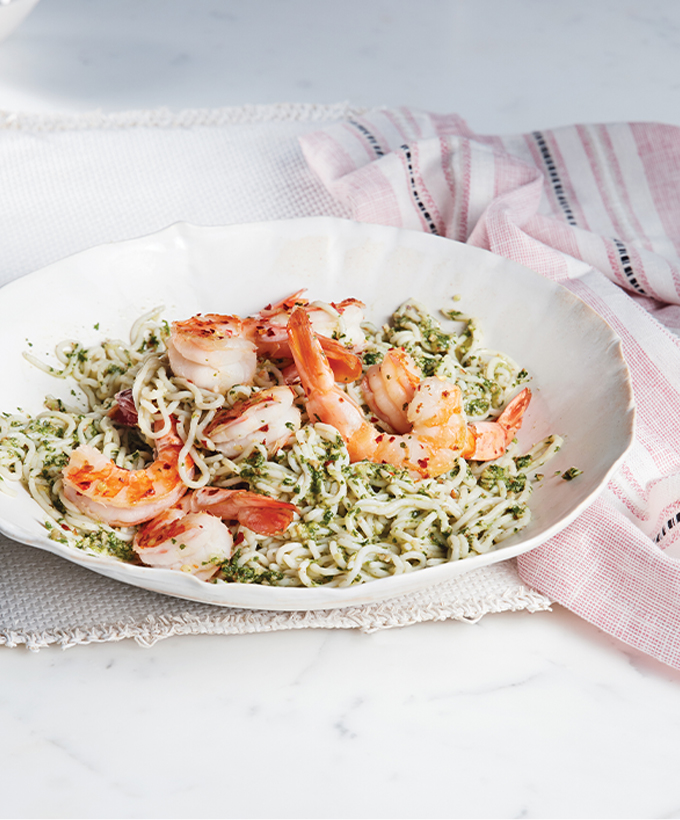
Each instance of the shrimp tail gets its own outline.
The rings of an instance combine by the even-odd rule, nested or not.
[[[330,318],[325,311],[313,305],[303,296],[305,289],[296,292],[273,305],[268,305],[256,314],[244,320],[245,333],[256,345],[260,354],[274,359],[287,359],[291,354],[286,327],[290,316],[294,310],[304,310],[312,322],[314,332],[326,353],[330,365],[334,372],[335,380],[341,382],[350,382],[358,380],[362,373],[362,362],[355,352],[359,341],[353,332],[354,344],[352,350],[349,341],[343,343],[334,335],[338,329],[322,321],[323,331],[312,321],[312,317],[321,315]],[[347,310],[363,308],[363,304],[355,299],[346,299],[339,303],[330,303],[330,307],[340,315]],[[292,381],[292,371],[286,381]],[[364,342],[362,333],[360,347]]]
[[[348,383],[356,381],[361,377],[363,369],[361,359],[354,353],[336,340],[318,334],[316,337],[325,353],[334,375],[334,379],[338,382]],[[282,370],[285,384],[292,384],[300,380],[300,376],[294,362]]]
[[[488,461],[498,458],[504,454],[508,446],[520,428],[527,408],[531,399],[531,391],[525,387],[517,396],[510,401],[496,421],[490,422],[477,422],[469,424],[469,429],[472,433],[472,439],[468,444],[463,454],[465,458],[480,461]]]
[[[335,426],[346,442],[350,443],[353,437],[368,424],[361,409],[348,394],[341,390],[335,383],[335,375],[317,335],[313,331],[309,318],[303,309],[297,307],[291,314],[288,323],[288,333],[291,352],[305,392],[307,413],[312,423],[319,421]]]
[[[209,512],[218,517],[227,520],[235,520],[257,533],[264,535],[273,535],[285,531],[291,522],[295,513],[300,511],[295,505],[245,490],[233,490],[224,488],[206,487],[197,490],[182,499],[182,507],[185,512]]]
[[[522,425],[523,417],[529,405],[531,398],[531,392],[529,388],[524,388],[516,397],[511,400],[498,418],[498,422],[505,431],[508,445]]]
[[[362,374],[362,363],[359,357],[336,340],[323,336],[317,336],[320,344],[325,353],[329,363],[333,371],[336,382],[353,382],[360,378]]]
[[[292,312],[288,322],[287,330],[291,352],[302,381],[303,386],[308,398],[313,388],[329,391],[333,390],[335,385],[334,374],[317,336],[313,331],[308,317],[304,310],[295,308]]]
[[[335,339],[317,334],[318,339],[334,372],[335,380],[339,382],[353,382],[360,378],[362,371],[362,363],[360,357]],[[289,344],[285,326],[268,327],[262,335],[258,335],[259,331],[256,325],[254,332],[250,329],[251,336],[260,347],[264,355],[277,359],[286,359],[290,357]],[[262,339],[266,344],[266,348],[262,343]],[[288,381],[294,380],[290,377]]]

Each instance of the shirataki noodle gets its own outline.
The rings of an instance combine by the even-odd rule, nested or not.
[[[231,525],[236,552],[222,564],[212,582],[254,582],[282,586],[346,586],[484,553],[526,526],[532,518],[528,502],[541,466],[560,448],[561,438],[552,435],[522,454],[514,441],[503,456],[492,463],[477,463],[460,458],[450,473],[420,481],[390,465],[365,462],[351,463],[343,440],[333,427],[304,418],[291,443],[270,457],[262,445],[254,444],[232,460],[213,448],[206,432],[217,411],[284,381],[277,362],[262,360],[253,384],[235,386],[224,395],[203,389],[171,372],[165,346],[169,328],[158,309],[140,318],[133,326],[129,342],[106,340],[87,349],[70,340],[56,347],[56,366],[26,355],[37,368],[73,383],[74,406],[48,396],[43,411],[32,417],[22,412],[0,414],[0,489],[11,493],[20,481],[43,510],[49,536],[79,549],[110,554],[134,563],[139,560],[131,549],[134,528],[112,528],[84,516],[64,497],[61,474],[71,452],[81,444],[89,443],[124,469],[141,469],[153,460],[153,440],[169,430],[173,420],[184,445],[180,458],[180,475],[189,489],[210,486],[246,489],[297,505],[299,513],[285,532],[262,536],[239,524]],[[477,321],[454,311],[447,312],[447,330],[420,304],[411,300],[400,307],[383,328],[364,325],[367,344],[362,353],[365,370],[393,346],[407,349],[425,376],[436,375],[457,383],[463,392],[467,420],[494,419],[529,375],[506,355],[484,348]],[[138,415],[138,428],[118,426],[109,416],[117,392],[131,388]],[[360,404],[363,400],[358,382],[345,387]],[[184,465],[187,454],[196,466],[191,476]],[[298,405],[304,412],[304,393],[297,387]]]

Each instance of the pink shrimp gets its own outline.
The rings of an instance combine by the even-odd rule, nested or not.
[[[393,348],[387,352],[382,362],[369,368],[362,383],[364,398],[373,413],[399,433],[405,433],[411,429],[407,408],[415,395],[420,379],[418,369],[410,357],[402,350]],[[521,426],[523,417],[531,398],[531,391],[526,388],[510,401],[497,420],[473,422],[467,424],[474,443],[471,450],[469,445],[461,454],[471,460],[486,461],[496,459],[503,454]]]
[[[389,348],[381,363],[370,366],[362,382],[362,391],[367,404],[374,414],[398,433],[407,433],[411,426],[407,416],[407,408],[414,396],[423,375],[409,354],[401,348]]]
[[[301,414],[293,402],[295,395],[289,386],[278,386],[259,391],[249,398],[237,403],[233,407],[219,410],[205,429],[205,435],[211,441],[215,448],[230,458],[236,457],[255,442],[264,445],[270,455],[285,445],[300,426]]]
[[[322,341],[338,381],[355,381],[362,373],[361,361],[351,348],[360,349],[365,339],[360,327],[362,303],[351,298],[329,306],[329,311],[311,304],[300,296],[302,290],[275,305],[268,306],[257,314],[244,318],[232,315],[198,314],[186,320],[173,322],[167,345],[169,361],[174,373],[191,381],[202,388],[224,393],[236,384],[251,384],[257,371],[257,355],[278,359],[290,357],[286,328],[289,312],[295,304],[303,304],[320,332],[343,334],[347,341],[347,346],[334,338],[323,336]],[[347,320],[338,318],[347,315]]]
[[[317,420],[334,426],[346,442],[351,461],[367,460],[404,468],[417,477],[430,477],[440,475],[453,467],[464,450],[473,447],[473,438],[467,427],[462,407],[462,394],[457,386],[432,377],[420,381],[406,411],[412,432],[402,435],[390,435],[380,431],[365,416],[361,408],[335,382],[332,370],[320,345],[314,335],[309,321],[304,310],[296,309],[291,313],[288,328],[291,349],[307,398],[307,411],[311,420]]]
[[[356,352],[362,350],[365,344],[365,337],[361,327],[364,304],[357,299],[347,298],[338,303],[311,303],[302,295],[306,291],[303,288],[273,305],[269,305],[245,321],[251,325],[259,351],[275,358],[283,358],[291,356],[287,334],[287,324],[293,310],[298,307],[303,308],[307,314],[313,330],[318,337],[327,354],[337,348],[350,349]],[[329,343],[337,340],[337,345]]]
[[[172,426],[168,432],[156,440],[156,458],[147,468],[139,470],[128,470],[120,467],[91,445],[81,445],[73,451],[62,475],[65,496],[77,509],[93,518],[114,526],[132,526],[150,520],[177,503],[187,489],[179,474],[179,458],[183,443]],[[187,456],[186,466],[190,473],[194,467]]]
[[[258,313],[245,319],[247,336],[253,340],[260,354],[272,358],[290,358],[291,354],[287,334],[287,323],[293,309],[300,307],[305,310],[333,369],[336,381],[351,382],[359,378],[362,371],[361,361],[356,354],[365,345],[365,338],[360,324],[363,318],[363,302],[350,298],[323,306],[319,303],[311,303],[302,296],[304,288],[272,305],[268,305]],[[286,371],[287,381],[292,381],[296,375]]]
[[[145,565],[184,571],[206,580],[213,576],[222,562],[229,559],[233,552],[234,539],[224,520],[233,520],[255,532],[266,535],[274,535],[285,530],[298,510],[295,505],[245,490],[205,487],[185,495],[177,505],[163,512],[140,527],[134,536],[133,548]]]
[[[234,520],[260,534],[273,535],[286,530],[298,509],[295,505],[247,490],[212,487],[203,487],[182,498],[181,507],[186,513],[208,512],[225,520]]]
[[[487,461],[498,458],[506,452],[508,446],[519,430],[523,421],[523,417],[531,398],[531,392],[529,388],[525,388],[510,401],[496,420],[473,422],[469,424],[474,437],[474,451],[466,457],[472,460]]]
[[[137,530],[133,540],[133,548],[143,563],[152,567],[183,571],[194,575],[202,580],[207,580],[213,576],[221,563],[231,557],[233,550],[233,538],[230,530],[219,518],[207,512],[186,513],[177,506],[162,512]]]
[[[257,356],[255,342],[248,337],[246,324],[237,316],[212,314],[198,315],[185,320],[173,322],[167,346],[169,360],[173,372],[202,388],[219,392],[225,392],[236,384],[251,384],[257,368]]]

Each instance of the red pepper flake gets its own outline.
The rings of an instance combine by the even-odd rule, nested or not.
[[[427,458],[422,458],[424,459],[419,459],[417,462],[418,464],[422,469],[426,469],[428,465],[429,459]]]
[[[60,525],[63,530],[67,531],[71,531],[71,528],[65,524],[61,523],[63,524]]]
[[[263,432],[267,432],[269,430],[269,426],[267,423],[259,428],[259,431]]]
[[[235,537],[234,540],[234,545],[237,545],[241,543],[245,540],[245,536],[242,532],[238,532]]]

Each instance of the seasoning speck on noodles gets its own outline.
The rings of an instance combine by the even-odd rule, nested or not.
[[[236,582],[288,586],[347,586],[484,553],[529,524],[531,485],[542,477],[536,472],[562,445],[556,434],[520,453],[515,437],[530,397],[527,372],[501,352],[486,349],[476,320],[457,311],[445,312],[446,327],[416,301],[404,302],[381,328],[364,321],[361,303],[349,298],[339,303],[309,302],[300,292],[250,317],[208,315],[168,324],[159,308],[137,320],[127,342],[107,339],[89,348],[69,340],[57,346],[52,367],[26,353],[33,365],[72,384],[73,406],[48,395],[44,410],[33,417],[21,411],[0,414],[0,490],[11,493],[20,481],[43,510],[48,537],[86,551],[187,572],[214,583]]]

